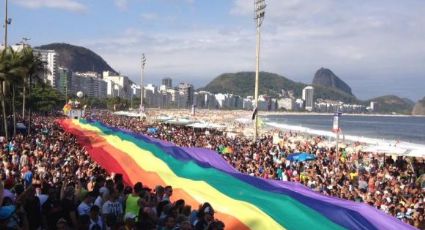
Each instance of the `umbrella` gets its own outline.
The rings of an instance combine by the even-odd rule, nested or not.
[[[315,155],[306,153],[305,152],[301,152],[299,153],[295,153],[291,154],[286,158],[290,161],[294,161],[301,162],[310,160],[314,160],[316,159]]]
[[[156,133],[158,129],[153,127],[149,128],[148,127],[147,132],[151,134],[156,134]]]

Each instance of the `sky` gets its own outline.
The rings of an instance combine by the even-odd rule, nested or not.
[[[142,53],[146,54],[145,82],[159,84],[161,78],[170,77],[174,80],[173,84],[189,82],[200,88],[221,73],[243,71],[255,71],[255,41],[254,0],[9,0],[9,15],[13,20],[9,30],[9,43],[19,43],[23,37],[30,38],[29,43],[34,46],[57,42],[63,42],[86,47],[101,55],[113,68],[136,82],[140,82],[140,61]],[[425,96],[425,0],[414,0],[266,0],[267,5],[265,19],[261,28],[260,71],[274,72],[299,82],[311,83],[316,70],[322,67],[328,68],[350,85],[355,95],[361,99],[392,94],[409,98],[415,101]],[[0,16],[4,18],[4,1],[1,1]]]

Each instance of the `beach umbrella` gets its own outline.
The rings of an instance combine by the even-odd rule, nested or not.
[[[155,134],[157,132],[157,128],[151,127],[152,128],[148,128],[147,131],[147,132],[151,134]]]
[[[315,155],[306,153],[305,152],[301,152],[299,153],[295,153],[291,154],[286,158],[290,161],[302,162],[310,160],[314,160],[316,159]]]

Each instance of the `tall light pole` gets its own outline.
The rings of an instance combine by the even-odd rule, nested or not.
[[[258,102],[259,80],[259,68],[260,62],[259,64],[260,58],[260,28],[264,19],[266,5],[265,0],[254,0],[255,15],[256,25],[256,65],[255,86],[255,107],[254,109],[256,113],[255,115],[254,128],[254,140],[256,140],[258,135]]]
[[[5,12],[4,27],[5,31],[4,36],[4,46],[6,50],[8,42],[8,40],[7,42],[8,36],[8,26],[11,22],[11,20],[12,19],[8,18],[8,0],[5,0]]]
[[[11,20],[12,19],[8,18],[8,0],[5,0],[5,10],[4,29],[4,48],[6,51],[8,44],[8,40],[7,42],[8,35],[8,31],[7,33],[8,27],[8,25],[11,24]],[[8,141],[8,129],[6,115],[5,109],[6,110],[5,104],[3,99],[2,102],[2,114],[4,122],[4,129],[5,133],[6,141]],[[6,81],[2,81],[0,87],[2,88],[1,91],[3,95],[3,97],[6,91]]]
[[[142,112],[144,112],[143,101],[143,84],[144,70],[146,62],[146,58],[144,53],[142,54],[141,63],[141,78],[140,91],[141,95],[140,100],[141,100],[140,107],[140,114],[142,120]]]

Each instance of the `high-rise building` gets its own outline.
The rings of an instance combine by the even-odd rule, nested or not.
[[[127,76],[119,75],[113,75],[115,74],[109,71],[104,71],[103,74],[103,78],[107,83],[107,93],[108,97],[120,97],[126,99],[130,99],[133,92],[133,90],[131,87],[132,82]]]
[[[45,69],[47,70],[44,74],[43,79],[46,83],[50,85],[54,88],[58,88],[58,84],[57,80],[58,76],[58,67],[56,61],[57,54],[54,50],[50,50],[34,49],[34,51],[33,51],[35,55],[39,55],[41,60],[45,63]]]
[[[157,107],[159,103],[158,104],[159,96],[158,91],[156,86],[152,84],[147,84],[144,88],[143,90],[144,102],[148,107]]]
[[[70,91],[69,90],[68,94],[75,94],[79,91],[82,91],[86,96],[90,97],[101,98],[105,98],[107,95],[107,91],[108,83],[104,80],[97,77],[99,76],[89,73],[74,73],[72,75]]]
[[[305,102],[305,109],[308,111],[313,111],[314,107],[314,88],[312,86],[308,86],[304,88],[302,92],[302,98]]]
[[[69,69],[62,67],[58,67],[58,79],[57,90],[67,97],[68,99],[68,95],[73,94],[73,91],[72,93],[71,88],[72,74],[70,70],[69,72]]]
[[[193,103],[194,91],[194,87],[192,84],[184,83],[180,83],[178,87],[180,98],[181,98],[180,101],[184,103],[180,103],[181,107],[191,107]]]
[[[172,79],[170,78],[163,78],[162,81],[162,85],[163,85],[168,89],[172,88]]]

